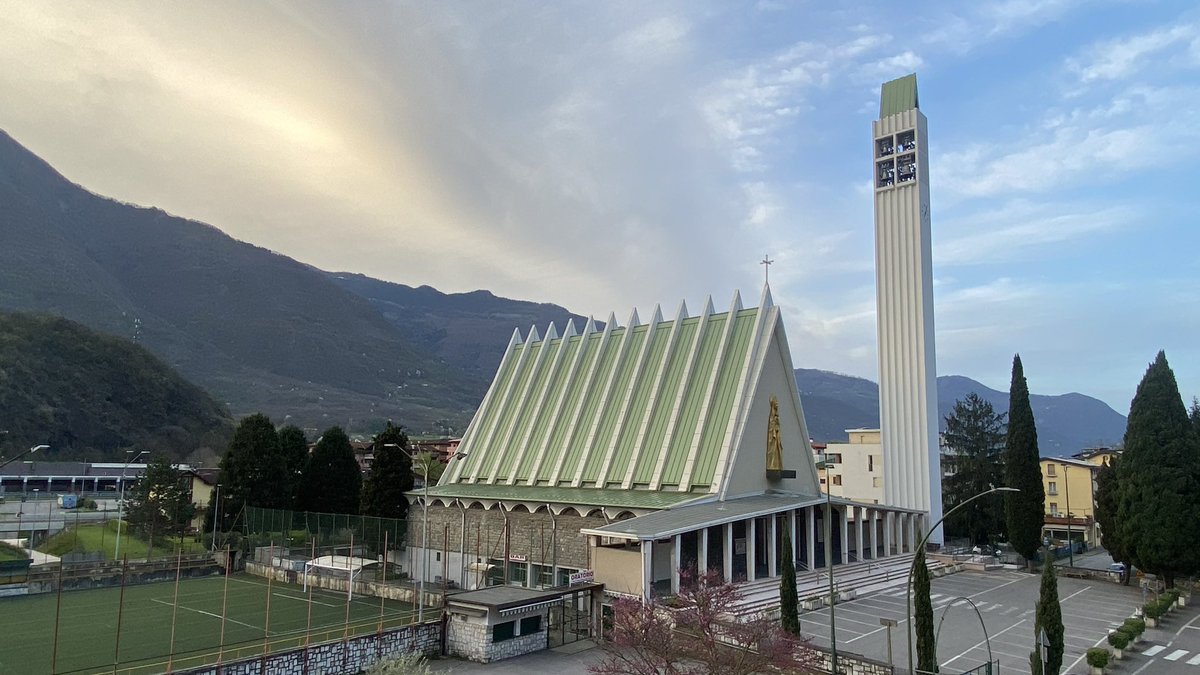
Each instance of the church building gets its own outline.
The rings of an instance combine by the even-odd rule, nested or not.
[[[825,508],[780,310],[765,285],[757,307],[745,308],[736,292],[727,311],[716,312],[710,300],[694,315],[682,304],[669,320],[656,308],[646,321],[634,311],[622,326],[612,316],[599,328],[594,321],[513,334],[493,382],[438,486],[429,486],[427,508],[422,490],[409,492],[408,566],[414,577],[471,588],[500,585],[546,588],[587,581],[604,584],[606,593],[646,598],[678,591],[681,570],[719,570],[731,582],[777,577],[785,533],[789,533],[798,570],[912,552],[926,524],[924,511],[832,498],[832,561],[824,558]]]

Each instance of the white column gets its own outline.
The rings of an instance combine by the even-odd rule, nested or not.
[[[778,527],[777,520],[778,522],[777,514],[771,514],[768,532],[768,576],[773,577],[779,576],[777,561],[777,551],[779,547]]]
[[[869,529],[870,557],[872,560],[879,558],[878,545],[878,537],[877,526],[878,512],[874,509],[867,509],[867,522]]]
[[[846,565],[849,561],[849,547],[848,524],[847,512],[844,506],[839,512],[840,537],[841,545],[841,563]]]
[[[894,536],[894,523],[895,513],[891,511],[887,511],[884,515],[884,556],[891,556]]]
[[[756,518],[751,518],[746,521],[747,547],[746,546],[747,576],[747,581],[755,581],[756,540]]]
[[[677,594],[679,590],[681,558],[681,535],[678,534],[673,537],[673,548],[671,570],[671,594]]]
[[[788,521],[787,526],[790,532],[790,537],[792,549],[791,553],[795,566],[803,565],[803,561],[799,560],[797,553],[800,541],[798,537],[797,519],[795,509],[791,509],[788,513]]]
[[[732,523],[725,523],[723,527],[723,535],[722,539],[723,551],[723,557],[722,555],[724,580],[728,583],[733,582],[733,565],[732,567],[733,545],[732,539],[733,535],[733,528]]]
[[[855,525],[855,537],[856,553],[860,562],[868,558],[864,553],[864,544],[863,529],[865,522],[865,516],[866,508],[854,507]]]
[[[698,539],[697,562],[697,574],[703,576],[707,574],[708,570],[707,554],[708,542],[708,527],[705,527],[699,531]]]
[[[643,583],[642,596],[645,603],[650,602],[653,578],[653,574],[652,555],[654,542],[651,540],[644,540],[640,542],[641,548]]]
[[[806,520],[807,564],[807,568],[812,571],[815,567],[815,548],[816,544],[815,539],[815,522],[814,507],[810,506],[805,508]]]
[[[908,521],[907,519],[909,548],[911,553],[916,553],[917,545],[919,540],[917,536],[917,532],[918,528],[917,523],[919,516],[916,514],[909,514]]]

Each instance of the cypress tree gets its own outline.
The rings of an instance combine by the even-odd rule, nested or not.
[[[1044,675],[1058,675],[1061,669],[1063,658],[1065,633],[1058,594],[1057,583],[1053,561],[1047,552],[1042,574],[1039,600],[1036,608],[1034,632],[1035,641],[1044,628],[1049,642],[1048,657]]]
[[[403,426],[395,426],[389,421],[385,429],[373,438],[373,460],[370,472],[363,484],[361,510],[364,515],[403,519],[408,513],[409,505],[404,493],[413,489],[413,469],[408,440]]]
[[[238,426],[227,450],[219,465],[221,470],[219,481],[222,487],[220,497],[221,531],[229,531],[243,507],[248,505],[269,508],[288,508],[291,502],[286,473],[275,428],[268,417],[262,414],[253,414],[243,419]]]
[[[326,513],[353,514],[358,513],[361,485],[361,473],[348,437],[340,427],[335,426],[325,431],[313,451],[301,477],[297,499],[298,509]]]
[[[1120,538],[1139,567],[1162,577],[1169,588],[1173,587],[1175,576],[1200,570],[1196,541],[1200,541],[1200,488],[1200,450],[1195,433],[1164,352],[1160,351],[1139,385],[1131,405],[1124,442],[1124,453],[1117,467],[1119,494],[1117,517]]]
[[[1035,421],[1029,399],[1029,392],[1019,355],[1014,356],[1010,389],[1009,419],[1003,456],[1005,481],[1007,486],[1019,489],[1018,493],[1005,493],[1005,520],[1010,542],[1015,550],[1028,561],[1032,561],[1041,543],[1041,534],[1044,521],[1044,494]]]
[[[796,583],[796,573],[793,559],[791,534],[785,529],[782,541],[782,557],[780,567],[780,601],[781,621],[784,631],[793,635],[799,635],[801,631],[798,606],[798,599]]]
[[[924,551],[920,549],[914,561],[915,568],[913,589],[914,599],[914,627],[916,639],[917,662],[916,668],[923,673],[934,673],[938,672],[934,627],[934,617],[931,596],[930,579]]]
[[[307,439],[303,431],[294,425],[287,425],[278,430],[278,436],[281,454],[288,482],[287,493],[290,507],[294,502],[303,470],[308,458],[308,444]]]
[[[1126,571],[1123,583],[1128,584],[1130,580],[1130,570],[1132,559],[1128,548],[1121,539],[1119,523],[1117,517],[1119,502],[1118,465],[1119,457],[1114,456],[1096,473],[1096,520],[1101,529],[1103,545],[1114,561],[1126,563]]]

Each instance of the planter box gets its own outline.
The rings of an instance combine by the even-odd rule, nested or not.
[[[1157,628],[1157,620],[1153,618],[1146,616],[1145,620],[1147,628]]]

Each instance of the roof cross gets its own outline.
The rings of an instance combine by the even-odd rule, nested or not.
[[[774,260],[770,259],[768,255],[764,255],[763,260],[758,263],[764,266],[764,283],[769,283],[769,266],[775,262]]]

